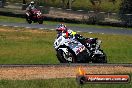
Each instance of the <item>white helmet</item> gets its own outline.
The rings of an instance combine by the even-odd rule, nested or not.
[[[70,35],[73,31],[69,29],[68,32]]]
[[[34,1],[31,1],[30,4],[33,5],[34,5]]]

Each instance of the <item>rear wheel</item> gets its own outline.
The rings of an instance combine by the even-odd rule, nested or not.
[[[89,63],[90,62],[90,58],[88,53],[85,49],[84,51],[79,53],[77,56],[77,62],[80,63]]]
[[[68,52],[68,54],[67,54],[63,51],[62,50],[58,50],[57,53],[57,57],[61,64],[62,63],[76,63],[76,62],[74,54],[71,53],[73,52]]]
[[[92,60],[94,60],[91,62],[96,63],[107,63],[107,57],[105,53],[104,54],[104,51],[102,55],[98,55],[94,56]]]

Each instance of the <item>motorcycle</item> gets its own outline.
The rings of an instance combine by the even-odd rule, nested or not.
[[[29,12],[28,10],[26,13],[26,21],[30,24],[31,24],[33,20],[34,23],[38,22],[39,24],[43,24],[43,17],[41,11],[37,9],[32,10]]]
[[[106,55],[103,51],[103,50],[100,49],[101,40],[95,39],[94,39],[89,42],[90,39],[88,38],[85,39],[84,37],[85,43],[86,44],[84,44],[77,39],[76,38],[72,39],[74,38],[66,38],[63,35],[59,36],[56,40],[55,38],[54,47],[57,53],[56,55],[58,59],[60,62],[61,63],[90,63],[88,62],[97,63],[107,63],[107,59]]]
[[[100,48],[100,46],[102,42],[102,41],[97,38],[85,38],[82,36],[78,34],[74,37],[78,40],[78,41],[82,43],[90,52],[90,56],[92,63],[107,63],[107,57],[103,50]]]

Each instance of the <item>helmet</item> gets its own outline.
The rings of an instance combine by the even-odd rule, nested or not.
[[[62,24],[59,24],[56,29],[57,32],[66,32],[67,30],[66,25]]]
[[[30,4],[33,5],[34,5],[34,1],[31,1]]]
[[[69,29],[68,32],[70,34],[72,34],[73,31]]]

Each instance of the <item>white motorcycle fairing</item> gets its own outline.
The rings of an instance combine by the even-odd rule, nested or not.
[[[67,54],[68,51],[67,48],[59,48],[61,45],[64,45],[68,47],[73,50],[76,55],[77,55],[81,52],[86,49],[84,45],[81,44],[81,43],[74,39],[70,39],[68,38],[66,39],[62,36],[59,37],[59,38],[55,40],[54,45],[55,49],[57,49],[57,47],[59,51],[61,49],[62,50]]]

